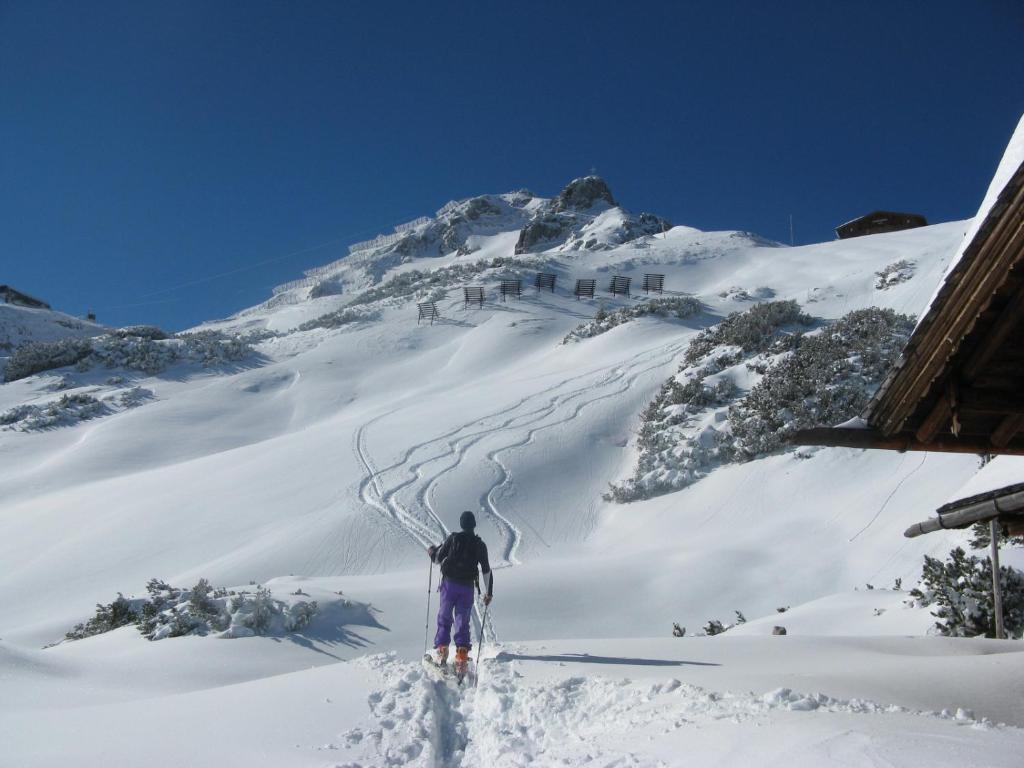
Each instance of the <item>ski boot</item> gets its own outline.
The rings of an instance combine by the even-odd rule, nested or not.
[[[469,665],[469,660],[470,648],[463,646],[457,646],[454,665],[454,670],[460,684],[465,677],[467,673]]]
[[[445,669],[447,664],[449,649],[448,645],[439,645],[436,649],[436,654],[434,660],[437,666],[442,669]]]

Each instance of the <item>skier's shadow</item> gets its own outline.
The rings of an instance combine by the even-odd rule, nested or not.
[[[661,667],[680,666],[721,666],[719,663],[678,660],[650,659],[621,657],[595,656],[588,654],[530,655],[501,652],[495,656],[495,661],[535,661],[548,662],[604,664],[636,666],[657,666]]]

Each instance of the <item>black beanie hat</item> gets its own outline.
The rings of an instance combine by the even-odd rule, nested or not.
[[[460,526],[463,530],[470,531],[476,528],[476,520],[474,514],[470,511],[464,511],[460,517]]]

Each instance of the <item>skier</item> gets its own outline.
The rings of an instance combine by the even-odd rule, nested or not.
[[[436,649],[436,662],[440,667],[446,665],[454,615],[456,653],[454,668],[460,679],[464,676],[467,668],[471,646],[470,621],[474,597],[474,585],[479,592],[478,565],[483,574],[487,590],[482,602],[489,606],[493,596],[493,579],[485,543],[475,534],[476,520],[472,512],[464,511],[460,518],[460,532],[450,534],[440,547],[430,546],[427,551],[433,561],[439,563],[443,578],[439,587],[440,601],[434,645]]]

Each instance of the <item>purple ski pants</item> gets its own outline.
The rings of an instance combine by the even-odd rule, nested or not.
[[[453,582],[443,578],[439,589],[440,597],[440,605],[437,618],[437,628],[433,647],[450,645],[452,637],[453,612],[455,629],[454,638],[456,646],[471,647],[471,638],[470,623],[474,599],[474,587]]]

